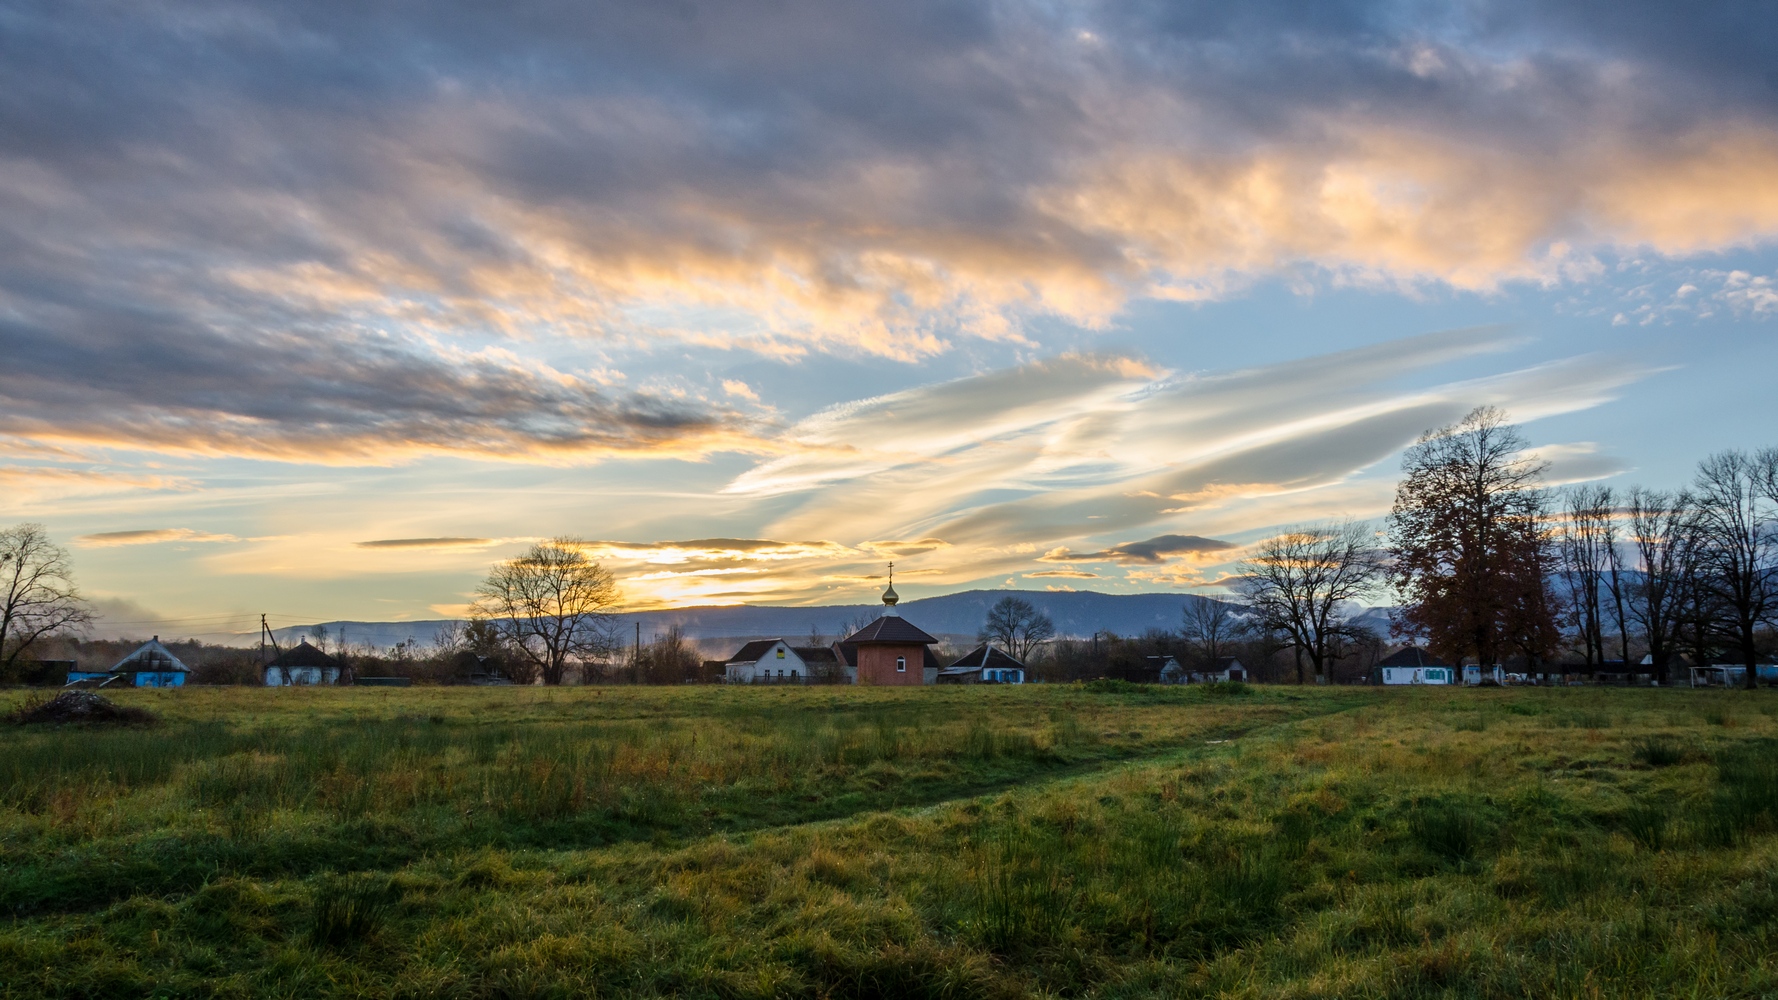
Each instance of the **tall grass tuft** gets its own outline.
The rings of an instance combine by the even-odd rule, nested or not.
[[[1670,810],[1661,803],[1638,803],[1624,814],[1622,823],[1624,831],[1637,843],[1651,852],[1660,852],[1665,848],[1671,816]]]
[[[1640,762],[1651,767],[1665,767],[1679,764],[1684,756],[1682,748],[1668,737],[1657,735],[1640,739],[1634,744],[1633,755]]]
[[[369,943],[384,926],[390,906],[392,893],[388,882],[363,878],[359,879],[326,879],[315,888],[309,935],[310,944],[317,949],[345,949]]]
[[[1473,859],[1483,840],[1484,828],[1471,806],[1460,802],[1433,799],[1417,803],[1408,814],[1408,829],[1415,841],[1432,853],[1448,861],[1464,864]]]
[[[1743,747],[1724,752],[1718,759],[1718,787],[1696,820],[1702,839],[1713,846],[1730,847],[1744,843],[1750,834],[1771,830],[1778,819],[1778,759],[1774,759],[1771,746],[1763,745],[1756,748]]]

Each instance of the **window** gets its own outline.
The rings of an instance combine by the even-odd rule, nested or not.
[[[784,659],[786,654],[784,648],[780,647],[776,650],[776,659]]]
[[[896,668],[897,672],[906,672],[906,657],[896,657]]]

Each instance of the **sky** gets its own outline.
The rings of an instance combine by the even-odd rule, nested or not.
[[[406,620],[460,615],[487,567],[546,537],[574,536],[617,574],[630,607],[872,601],[891,559],[904,597],[983,587],[1214,594],[1252,543],[1287,526],[1387,514],[1405,446],[1481,404],[1502,406],[1518,423],[1551,481],[1679,486],[1708,452],[1778,443],[1778,6],[1587,1],[1084,3],[112,2],[0,0],[0,523],[45,523],[113,630],[201,633],[334,619]]]

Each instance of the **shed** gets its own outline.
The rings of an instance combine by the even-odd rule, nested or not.
[[[280,655],[265,667],[264,678],[265,686],[288,686],[333,685],[339,682],[342,671],[340,661],[307,642],[306,636],[295,646]]]

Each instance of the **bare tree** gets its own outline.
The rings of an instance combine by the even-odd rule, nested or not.
[[[1556,536],[1559,563],[1567,583],[1569,620],[1576,627],[1583,646],[1585,663],[1591,668],[1605,661],[1605,620],[1608,612],[1602,599],[1609,589],[1615,593],[1619,581],[1614,496],[1610,486],[1584,485],[1565,491],[1562,524]]]
[[[1687,587],[1695,580],[1694,566],[1697,555],[1694,504],[1688,492],[1672,494],[1635,487],[1630,490],[1626,505],[1630,541],[1635,549],[1638,575],[1628,589],[1627,612],[1643,633],[1653,670],[1662,683],[1672,684],[1670,661],[1681,643],[1687,605]]]
[[[1183,608],[1181,637],[1190,649],[1199,654],[1203,661],[1213,667],[1225,653],[1227,648],[1247,637],[1251,631],[1250,618],[1238,615],[1225,603],[1201,597],[1194,600],[1188,599]]]
[[[534,667],[546,685],[562,684],[569,660],[607,657],[617,646],[612,612],[621,596],[611,572],[586,557],[579,539],[557,538],[538,544],[519,557],[497,564],[479,588],[473,607],[474,617],[484,622],[514,654]]]
[[[1056,631],[1053,622],[1027,600],[1009,594],[989,609],[986,620],[977,635],[980,640],[997,644],[1015,658],[1023,660],[1038,646],[1055,637]]]
[[[1241,590],[1264,628],[1284,635],[1298,657],[1298,682],[1302,683],[1302,658],[1306,656],[1312,666],[1317,683],[1326,683],[1328,666],[1336,656],[1342,639],[1359,638],[1365,630],[1352,621],[1351,604],[1375,588],[1383,566],[1370,527],[1356,521],[1293,528],[1265,541],[1241,565]]]
[[[646,683],[658,685],[677,684],[698,679],[702,661],[695,647],[686,640],[682,628],[677,624],[672,624],[666,633],[656,634],[652,642],[640,655],[640,674]]]
[[[1506,652],[1516,648],[1534,662],[1559,641],[1554,619],[1557,604],[1548,587],[1550,542],[1541,483],[1544,466],[1523,456],[1527,443],[1497,407],[1480,407],[1458,424],[1427,432],[1404,456],[1405,475],[1389,518],[1393,584],[1405,601],[1393,624],[1399,633],[1426,637],[1433,651],[1456,661],[1470,656],[1483,665],[1499,663]]]
[[[1735,648],[1746,668],[1745,687],[1757,687],[1757,632],[1778,610],[1778,502],[1770,485],[1778,475],[1744,452],[1730,450],[1710,456],[1700,463],[1696,487],[1701,562],[1697,580],[1718,611],[1716,630]]]
[[[0,531],[0,616],[0,677],[13,677],[20,657],[40,639],[57,633],[78,629],[92,622],[93,616],[74,583],[67,552],[52,542],[44,525],[25,522]]]

